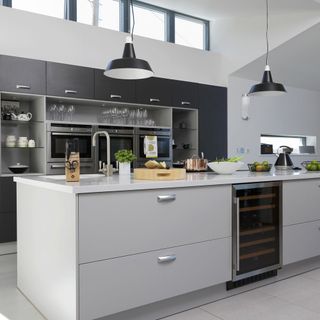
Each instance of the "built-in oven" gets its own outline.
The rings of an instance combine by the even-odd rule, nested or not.
[[[134,138],[134,129],[131,127],[117,127],[103,126],[99,126],[98,131],[107,131],[110,137],[110,157],[111,163],[116,169],[117,165],[115,157],[115,153],[119,150],[124,149],[134,150],[132,151],[135,152],[134,147],[135,143]],[[105,135],[100,135],[99,140],[98,157],[97,155],[98,160],[101,165],[106,162],[107,158],[107,154],[106,139]]]
[[[233,243],[233,281],[227,284],[232,289],[235,283],[240,283],[244,284],[263,279],[268,276],[272,276],[276,274],[276,270],[282,266],[282,189],[281,182],[268,182],[266,183],[253,183],[233,185],[233,212],[232,227],[233,231],[232,235]]]
[[[172,142],[171,129],[166,128],[160,129],[162,128],[138,128],[136,131],[136,149],[135,147],[137,158],[137,166],[142,166],[146,161],[151,159],[146,157],[144,145],[145,137],[148,136],[157,136],[157,149],[158,157],[153,159],[159,161],[165,161],[169,166],[172,162]]]
[[[49,123],[47,126],[47,174],[63,174],[65,165],[65,151],[66,141],[68,140],[77,138],[79,141],[79,145],[81,168],[81,173],[93,173],[95,169],[94,164],[94,155],[92,145],[93,128],[89,125],[79,125],[61,124]]]

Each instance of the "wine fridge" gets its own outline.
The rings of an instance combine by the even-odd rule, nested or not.
[[[233,281],[243,280],[247,278],[269,273],[280,268],[282,264],[282,187],[281,182],[270,182],[266,183],[254,183],[233,185],[233,208],[232,227],[233,231],[232,235],[233,245]]]

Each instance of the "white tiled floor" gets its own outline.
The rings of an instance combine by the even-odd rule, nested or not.
[[[164,319],[166,320],[320,320],[320,269],[269,285],[197,308]],[[45,320],[16,288],[16,255],[7,255],[5,256],[0,256],[0,320]]]

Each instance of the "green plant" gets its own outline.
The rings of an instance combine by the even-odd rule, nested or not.
[[[120,150],[119,150],[115,153],[115,157],[118,162],[122,163],[127,162],[131,162],[137,159],[137,157],[133,154],[132,150],[124,149]]]

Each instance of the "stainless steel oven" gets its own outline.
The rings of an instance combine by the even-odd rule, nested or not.
[[[110,136],[110,154],[111,162],[115,168],[116,166],[116,160],[114,155],[118,150],[125,149],[129,149],[136,153],[134,148],[135,144],[134,129],[131,127],[117,127],[103,126],[99,126],[98,131],[107,131]],[[102,134],[99,138],[99,145],[97,158],[101,163],[106,162],[107,157],[106,144],[106,137]]]
[[[75,138],[79,139],[79,143],[81,167],[81,173],[93,173],[95,168],[94,167],[94,155],[92,145],[92,140],[93,130],[92,126],[88,125],[81,125],[59,124],[51,123],[47,125],[47,174],[64,174],[65,148],[66,140]]]
[[[145,136],[157,136],[158,156],[155,160],[166,161],[170,165],[172,161],[172,142],[171,129],[166,128],[160,129],[162,128],[138,128],[136,131],[136,149],[135,147],[137,158],[137,165],[140,166],[144,164],[148,160],[144,152],[144,140]]]

